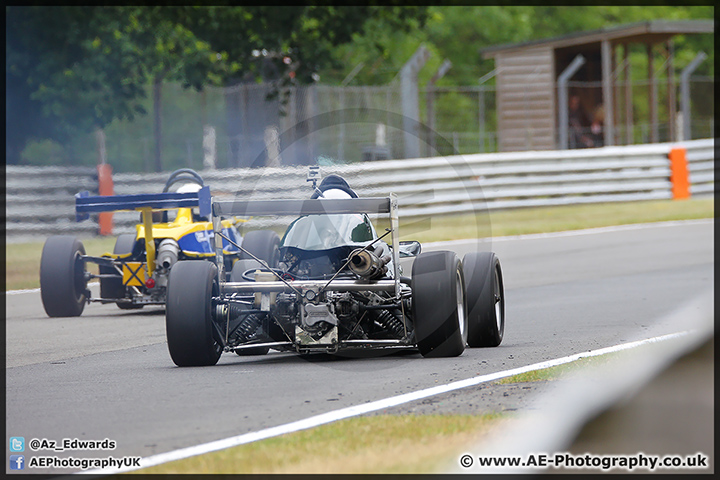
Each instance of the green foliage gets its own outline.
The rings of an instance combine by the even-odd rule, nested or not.
[[[32,162],[33,164],[46,166],[55,165],[69,164],[68,160],[65,155],[65,150],[58,142],[48,139],[35,142],[30,143],[24,150],[21,155],[22,163],[28,163]]]
[[[649,20],[713,19],[715,9],[711,6],[672,6],[668,5],[646,6],[541,6],[496,5],[492,6],[459,6],[430,6],[427,11],[424,28],[406,32],[398,30],[379,19],[367,22],[363,31],[355,34],[352,42],[336,50],[334,55],[341,68],[337,69],[330,68],[320,73],[324,81],[338,83],[361,61],[366,64],[356,77],[355,84],[383,84],[392,79],[418,46],[424,44],[438,55],[437,66],[447,57],[454,65],[438,85],[475,85],[480,77],[494,69],[494,60],[482,58],[481,50],[489,47],[544,39]],[[713,35],[689,35],[676,37],[676,71],[679,71],[691,61],[697,51],[704,50],[710,57],[698,71],[697,75],[713,75]],[[435,71],[429,61],[424,70]],[[408,40],[415,48],[406,47]]]
[[[340,84],[356,66],[363,64],[351,85],[383,85],[392,81],[420,44],[429,49],[432,55],[418,76],[421,87],[427,84],[445,58],[453,65],[437,86],[476,86],[479,78],[496,68],[493,59],[483,59],[482,49],[503,44],[524,42],[655,19],[713,19],[713,5],[593,6],[519,6],[515,5],[407,7],[395,2],[386,5],[208,6],[174,6],[6,7],[6,162],[88,164],[96,163],[95,142],[91,132],[98,127],[106,128],[109,158],[120,163],[115,171],[145,169],[152,149],[152,122],[144,115],[153,108],[147,94],[154,79],[165,81],[166,100],[172,91],[173,101],[163,103],[163,145],[167,166],[186,165],[189,157],[199,157],[204,113],[226,109],[222,95],[214,94],[205,110],[196,97],[183,94],[175,85],[198,91],[250,81],[272,81],[280,93],[284,86],[320,81],[326,84]],[[476,128],[475,102],[470,95],[457,94],[438,96],[438,126],[444,122],[442,129],[459,128],[466,132]],[[714,75],[714,35],[691,35],[675,37],[675,74],[679,73],[701,49],[709,55],[694,75]],[[642,81],[646,74],[646,55],[641,45],[631,47],[632,81]],[[640,87],[633,91],[634,110],[639,119],[647,116],[647,93]],[[692,102],[702,115],[713,115],[712,102]],[[486,129],[493,130],[495,112],[487,107]],[[187,131],[197,132],[196,147],[189,148]],[[229,121],[220,117],[212,122],[221,131]],[[32,138],[43,142],[23,152],[25,146]],[[218,144],[218,156],[222,158],[226,146]],[[662,116],[667,106],[661,100],[658,113]],[[425,115],[422,97],[420,114]]]
[[[21,152],[28,140],[48,138],[65,145],[75,136],[105,127],[115,120],[131,120],[147,111],[144,100],[148,83],[169,80],[200,90],[208,85],[231,84],[241,80],[281,80],[281,84],[312,82],[318,70],[333,62],[331,52],[339,45],[350,41],[368,19],[379,18],[396,28],[422,20],[426,7],[379,7],[373,6],[327,7],[302,5],[293,7],[257,6],[253,7],[179,6],[6,7],[7,27],[7,94],[8,141],[6,152],[9,163],[18,163]]]

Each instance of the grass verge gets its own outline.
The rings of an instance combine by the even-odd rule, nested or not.
[[[707,218],[714,217],[714,202],[712,198],[677,201],[667,200],[529,208],[505,211],[491,212],[487,215],[462,215],[440,216],[420,220],[414,219],[401,223],[400,228],[401,239],[426,242],[473,238],[480,236],[501,236],[551,232],[627,224]],[[6,290],[33,288],[39,287],[39,266],[44,239],[37,242],[6,245]],[[113,249],[114,238],[94,238],[82,240],[88,254],[99,255]],[[383,228],[382,222],[378,222],[378,229]]]
[[[334,474],[353,473],[358,474],[391,473],[414,474],[431,472],[442,466],[456,454],[460,454],[504,418],[499,414],[482,415],[383,415],[352,418],[314,428],[203,455],[167,463],[133,472],[144,474],[171,474],[191,472],[195,474],[255,473]]]
[[[513,210],[482,212],[476,214],[440,216],[412,222],[408,225],[400,225],[401,239],[425,242],[441,241],[489,236],[495,237],[539,233],[545,233],[630,224],[709,218],[714,217],[714,201],[711,197],[681,201],[665,200],[596,204],[527,208]]]
[[[6,290],[39,288],[40,260],[44,242],[35,242],[12,244],[6,244]],[[115,242],[115,237],[101,237],[81,240],[88,255],[101,255],[107,252],[112,252]],[[95,264],[89,265],[90,271],[98,272]]]

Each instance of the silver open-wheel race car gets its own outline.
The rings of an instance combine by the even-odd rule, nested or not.
[[[170,273],[167,292],[166,325],[168,347],[173,362],[179,366],[215,365],[223,352],[235,352],[240,355],[268,353],[269,349],[302,353],[320,352],[335,353],[359,349],[416,348],[424,357],[448,357],[461,355],[466,347],[498,346],[503,339],[505,308],[502,268],[497,256],[490,252],[467,253],[462,260],[452,251],[422,252],[419,242],[399,242],[397,200],[394,194],[380,198],[359,198],[341,177],[329,174],[317,187],[317,167],[311,167],[312,198],[300,200],[211,201],[211,218],[215,227],[215,255],[212,262],[178,262]],[[300,216],[289,225],[280,242],[280,261],[273,267],[236,244],[238,249],[253,258],[235,261],[228,279],[222,241],[234,242],[219,229],[221,217],[234,216]],[[388,214],[391,227],[379,236],[367,214]],[[410,277],[402,276],[400,258],[414,257]],[[390,244],[383,241],[389,234]]]

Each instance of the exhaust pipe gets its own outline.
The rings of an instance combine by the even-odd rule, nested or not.
[[[157,253],[156,263],[161,268],[168,269],[177,262],[180,249],[178,243],[173,239],[165,239],[160,242]]]
[[[350,255],[350,260],[349,267],[352,272],[365,279],[374,279],[383,276],[388,271],[387,264],[391,259],[391,255],[382,256],[382,246],[378,246],[374,252],[362,249],[355,249]]]

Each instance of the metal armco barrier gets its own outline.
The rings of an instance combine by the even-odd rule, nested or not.
[[[677,143],[619,146],[578,150],[511,152],[369,162],[344,165],[321,165],[322,176],[332,173],[343,175],[359,196],[382,196],[393,192],[398,195],[400,216],[404,218],[470,212],[480,209],[494,210],[525,207],[680,198],[714,192],[714,139],[705,139]],[[76,224],[74,220],[74,194],[84,189],[98,194],[98,174],[95,168],[27,167],[7,166],[7,197],[6,218],[7,235],[71,233],[95,234],[99,231],[98,219]],[[214,197],[221,199],[292,199],[309,198],[311,191],[306,179],[307,166],[254,169],[229,169],[199,171]],[[113,175],[111,181],[116,195],[160,192],[170,172],[146,174],[123,173]],[[139,218],[138,212],[114,212],[112,234],[133,232]]]

